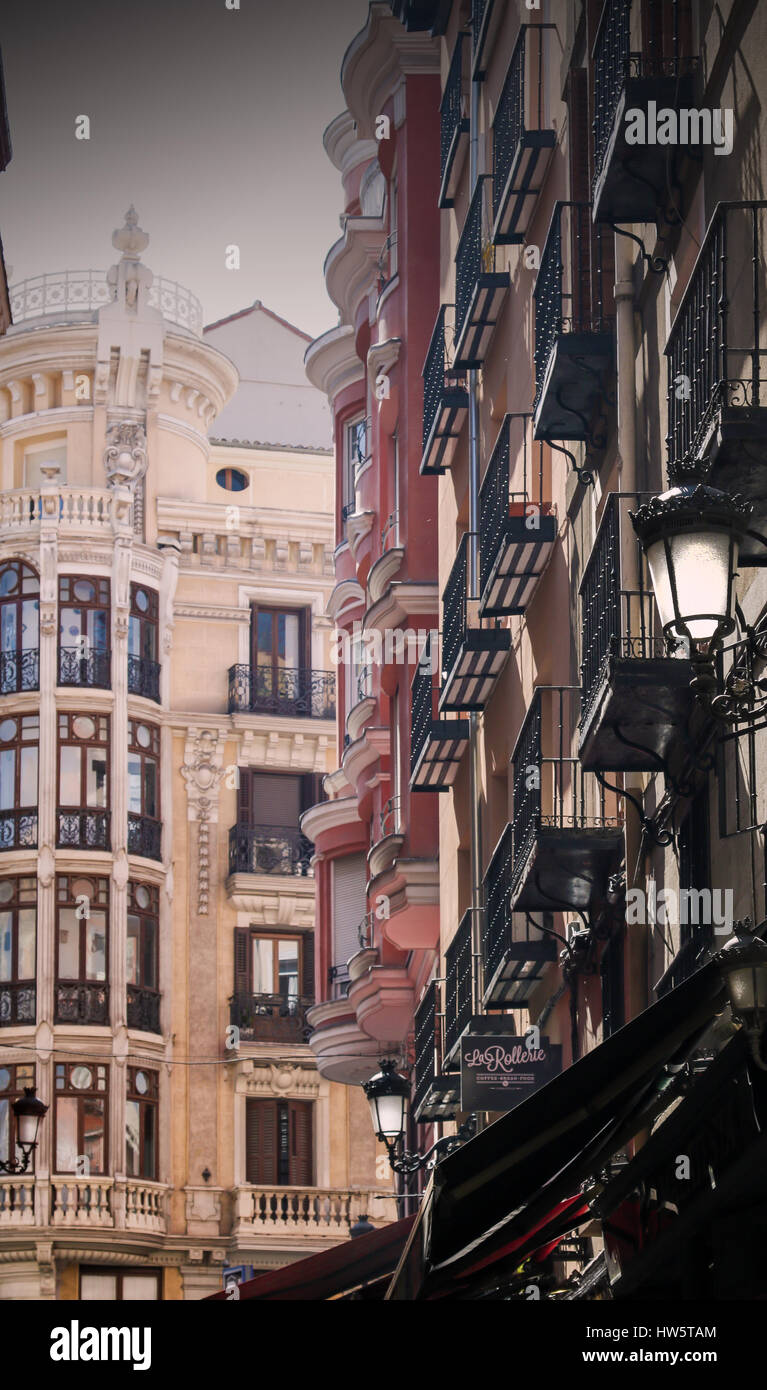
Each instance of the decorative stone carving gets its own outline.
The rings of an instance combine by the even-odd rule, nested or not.
[[[134,421],[124,420],[110,426],[107,435],[107,442],[104,454],[104,464],[107,475],[108,484],[111,488],[120,484],[129,486],[144,476],[147,466],[147,454],[146,433],[143,425]]]
[[[190,729],[185,752],[185,761],[181,768],[181,774],[186,784],[188,800],[188,819],[198,824],[197,869],[197,911],[199,915],[208,915],[210,888],[210,824],[218,821],[218,789],[223,776],[223,740],[219,739],[218,731]]]
[[[254,1060],[250,1072],[245,1077],[245,1090],[248,1095],[289,1096],[307,1099],[317,1099],[320,1091],[320,1076],[316,1069],[312,1069],[300,1063],[285,1061],[262,1063]]]

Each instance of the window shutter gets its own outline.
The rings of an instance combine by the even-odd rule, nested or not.
[[[366,913],[366,890],[367,866],[364,854],[357,854],[335,859],[332,863],[333,895],[333,966],[345,966],[349,958],[359,950],[358,928]]]
[[[236,928],[234,935],[234,993],[239,996],[249,994],[249,951],[250,933],[247,928]]]
[[[246,1182],[260,1185],[276,1185],[278,1180],[277,1169],[277,1101],[257,1099],[246,1099]]]
[[[302,808],[301,804],[302,782],[300,776],[255,772],[251,773],[253,790],[252,801],[254,823],[297,829]]]
[[[289,1181],[291,1186],[313,1186],[312,1102],[289,1102],[290,1142],[289,1169]]]
[[[323,786],[324,774],[303,774],[302,799],[302,810],[306,810],[323,801],[327,800]]]
[[[301,937],[301,942],[303,955],[302,964],[302,982],[301,987],[303,995],[308,999],[313,1000],[315,996],[314,967],[314,932],[308,932]]]
[[[237,824],[250,824],[252,819],[251,815],[252,799],[251,791],[252,775],[251,769],[239,768],[237,796]]]

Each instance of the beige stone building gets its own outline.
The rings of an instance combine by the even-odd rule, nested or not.
[[[200,305],[188,291],[150,272],[140,259],[148,241],[132,209],[112,240],[120,258],[109,272],[46,274],[11,288],[12,327],[0,341],[0,624],[0,1161],[16,1154],[12,1101],[31,1083],[48,1108],[31,1170],[0,1178],[0,1299],[197,1299],[220,1288],[225,1267],[268,1269],[346,1239],[357,1215],[387,1220],[391,1202],[376,1190],[374,1142],[363,1097],[321,1078],[305,1041],[304,1012],[314,997],[312,848],[297,829],[301,812],[320,798],[322,775],[335,766],[335,682],[325,608],[333,582],[333,465],[326,403],[302,375],[307,336],[257,304],[203,331]]]

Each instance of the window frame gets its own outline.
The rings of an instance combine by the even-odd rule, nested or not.
[[[131,582],[130,593],[128,639],[128,656],[157,663],[159,647],[159,596],[157,590],[141,583]],[[139,634],[138,651],[131,651],[131,633],[135,630],[134,623],[138,624]],[[145,632],[152,633],[152,639],[153,654],[148,654],[143,650]],[[148,598],[148,609],[142,612],[138,605],[138,593],[145,593]]]
[[[6,1151],[0,1146],[0,1161],[6,1162],[15,1157],[18,1145],[17,1132],[17,1120],[13,1110],[13,1103],[23,1096],[25,1087],[36,1087],[36,1070],[34,1062],[1,1062],[0,1071],[10,1072],[10,1081],[8,1086],[0,1091],[0,1104],[7,1103],[8,1109],[8,1142]]]
[[[12,886],[12,896],[6,902],[0,902],[0,916],[5,913],[11,914],[10,934],[11,938],[10,975],[7,980],[0,979],[0,996],[8,988],[12,1008],[7,1020],[0,1019],[0,1026],[22,1026],[36,1022],[37,920],[37,880],[35,876],[18,874],[0,877],[0,888],[9,882]],[[19,913],[30,910],[34,911],[34,967],[32,975],[20,976],[18,972],[19,930]],[[13,1005],[16,990],[25,987],[34,991],[35,1007],[33,1019],[20,1021],[15,1016],[16,1010]],[[32,896],[23,897],[22,884],[31,885],[26,891]]]
[[[0,807],[0,825],[6,817],[10,817],[14,826],[14,833],[12,843],[5,843],[4,835],[0,837],[0,849],[6,850],[11,849],[33,848],[37,847],[39,791],[39,758],[40,722],[39,713],[13,713],[9,712],[0,714],[0,725],[12,720],[16,726],[16,731],[12,739],[0,743],[0,754],[12,749],[14,753],[13,805],[9,807]],[[21,798],[22,772],[22,751],[30,748],[35,748],[36,796],[34,804],[24,805]],[[20,825],[20,820],[15,819],[26,814],[30,820],[34,819],[34,840],[29,843],[17,843],[18,836],[16,828]],[[24,739],[23,732],[26,727],[35,731],[37,737]]]
[[[0,694],[12,694],[39,689],[40,609],[40,580],[38,572],[24,560],[13,558],[0,563],[0,585],[4,574],[10,571],[17,574],[17,592],[0,596],[0,644],[2,631],[2,616],[5,610],[14,610],[15,644],[13,648],[0,646]],[[24,647],[23,642],[23,625],[24,605],[32,602],[36,618],[36,632],[34,645]],[[24,670],[24,656],[30,653],[38,653],[38,658],[32,679],[26,681]],[[5,666],[7,658],[13,658],[16,679],[6,687]],[[37,587],[30,592],[26,585],[33,582]]]
[[[111,723],[109,715],[102,712],[58,710],[57,726],[57,810],[64,811],[85,810],[102,811],[108,814],[110,807],[110,779]],[[80,749],[103,748],[105,753],[105,789],[103,805],[89,803],[87,799],[88,764],[87,755],[80,758],[80,800],[76,803],[63,802],[61,795],[61,748],[73,746]],[[73,730],[73,721],[78,718],[91,719],[96,725],[94,735],[86,737],[77,736]],[[66,733],[62,735],[62,727],[66,727]]]
[[[260,995],[299,999],[303,993],[302,984],[303,980],[304,948],[303,934],[299,932],[281,931],[275,929],[250,927],[249,931],[248,952],[248,980],[249,994],[254,998]],[[266,941],[272,943],[272,967],[273,983],[279,985],[279,942],[293,942],[298,946],[296,975],[297,989],[295,995],[286,994],[282,996],[278,987],[268,991],[256,990],[254,982],[254,963],[253,958],[255,941]]]
[[[128,806],[129,815],[137,816],[152,821],[161,822],[161,752],[160,727],[145,719],[130,717],[128,721],[128,736],[127,753],[129,762],[132,756],[139,759],[141,768],[140,783],[140,793],[141,809],[138,811]],[[144,769],[146,762],[152,763],[156,769],[155,789],[157,814],[152,816],[146,811]],[[137,732],[140,727],[145,727],[150,730],[150,743],[148,747],[142,746],[137,740]],[[130,800],[130,786],[128,782],[128,795]]]
[[[141,1065],[127,1067],[125,1135],[126,1143],[125,1169],[127,1178],[158,1182],[159,1163],[159,1072]],[[137,1105],[139,1109],[138,1172],[131,1172],[129,1157],[128,1136],[127,1104]],[[150,1112],[153,1116],[153,1133],[152,1137],[153,1153],[152,1173],[143,1171],[147,1120]],[[136,1077],[138,1073],[144,1074],[150,1081],[149,1090],[143,1094],[136,1088]]]
[[[110,972],[110,881],[108,877],[83,873],[61,873],[56,875],[55,886],[55,980],[56,988],[60,985],[102,985],[108,989]],[[87,923],[90,919],[90,910],[81,917],[74,917],[78,925],[78,975],[74,977],[62,976],[59,972],[59,961],[60,945],[59,934],[61,926],[60,909],[76,912],[80,905],[77,900],[79,895],[69,891],[73,884],[87,883],[95,887],[94,895],[89,895],[89,903],[93,903],[100,913],[103,909],[105,922],[104,943],[105,966],[103,979],[87,976],[87,944],[88,936]]]
[[[116,1292],[114,1300],[110,1299],[101,1301],[132,1301],[123,1299],[122,1294],[124,1283],[124,1279],[137,1276],[150,1277],[156,1282],[157,1300],[140,1300],[144,1301],[162,1301],[162,1269],[147,1267],[123,1267],[80,1265],[78,1269],[78,1298],[82,1300],[82,1275],[88,1275],[102,1277],[114,1277],[116,1284]],[[100,1300],[84,1300],[88,1301],[98,1301]]]
[[[128,880],[127,893],[127,917],[135,917],[139,918],[138,938],[129,937],[126,930],[126,984],[141,990],[159,995],[159,889],[156,885],[132,878]],[[151,985],[146,984],[143,977],[146,949],[146,931],[148,922],[153,923],[153,959],[155,984]],[[136,974],[142,978],[131,979],[127,954],[128,940],[137,939],[138,945],[136,955]],[[136,893],[139,888],[144,888],[150,893],[149,907],[141,907],[136,900]]]
[[[58,1175],[105,1177],[109,1175],[109,1135],[110,1067],[107,1062],[76,1061],[54,1063],[53,1146],[53,1172]],[[79,1101],[77,1116],[77,1157],[85,1156],[84,1102],[92,1095],[101,1101],[103,1108],[103,1167],[97,1170],[91,1165],[88,1174],[77,1174],[77,1168],[70,1169],[59,1166],[59,1099],[75,1099]],[[71,1076],[76,1067],[86,1067],[92,1072],[94,1084],[86,1088],[79,1088],[72,1085]],[[59,1087],[59,1076],[63,1073],[65,1085]],[[103,1086],[99,1084],[99,1083],[103,1073]]]

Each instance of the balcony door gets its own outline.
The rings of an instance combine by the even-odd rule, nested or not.
[[[302,609],[272,609],[253,604],[251,611],[251,643],[252,699],[255,707],[261,704],[277,710],[283,705],[287,709],[304,698],[309,676],[310,661],[308,612]]]
[[[313,1111],[311,1102],[249,1098],[246,1102],[246,1182],[262,1186],[313,1186]]]
[[[268,773],[240,768],[239,773],[238,806],[238,824],[287,828],[298,832],[300,818],[304,811],[322,799],[320,778],[313,774],[294,775],[279,773]]]

